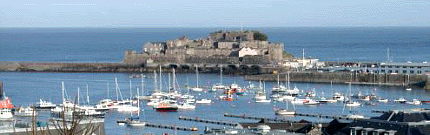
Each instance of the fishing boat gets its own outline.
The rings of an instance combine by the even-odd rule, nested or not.
[[[50,103],[52,102],[44,101],[41,99],[40,98],[39,103],[37,103],[36,108],[39,109],[51,109],[56,107],[56,104]]]
[[[199,104],[210,104],[211,102],[211,100],[207,99],[200,99],[202,100],[197,100],[196,103]]]

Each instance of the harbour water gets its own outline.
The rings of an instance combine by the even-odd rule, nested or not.
[[[116,99],[114,78],[117,77],[123,98],[130,98],[129,86],[130,74],[124,73],[42,73],[20,72],[1,72],[0,75],[3,82],[6,94],[11,98],[14,105],[26,105],[38,102],[40,98],[51,101],[58,104],[61,98],[61,82],[64,80],[67,94],[71,98],[77,95],[77,88],[81,87],[81,104],[86,104],[85,97],[86,85],[89,85],[90,104],[94,104],[100,100],[107,97],[107,83],[109,83],[109,98]],[[212,99],[214,103],[207,105],[197,105],[196,110],[181,110],[177,112],[164,113],[156,111],[142,102],[141,106],[144,110],[140,118],[148,123],[174,125],[189,127],[196,127],[201,131],[195,132],[176,131],[177,134],[182,134],[201,133],[205,126],[219,128],[223,126],[178,120],[179,116],[192,117],[198,117],[206,119],[231,121],[234,122],[258,122],[255,120],[248,120],[224,117],[223,114],[227,113],[251,116],[268,117],[273,118],[277,117],[273,111],[274,107],[285,108],[285,103],[274,102],[268,103],[255,103],[252,99],[254,93],[247,93],[246,95],[235,97],[235,101],[219,101],[218,97],[223,92],[213,93],[207,92],[196,93],[191,92],[197,99],[202,98],[207,98]],[[371,110],[383,110],[413,108],[428,108],[429,104],[415,105],[392,103],[393,100],[402,97],[408,100],[416,99],[423,100],[429,100],[429,94],[423,90],[415,89],[408,91],[401,87],[385,87],[352,85],[352,93],[360,92],[364,94],[374,93],[378,96],[389,99],[391,102],[387,103],[379,103],[375,106],[370,106],[364,105],[359,107],[345,108],[342,103],[323,104],[315,106],[295,105],[296,112],[313,114],[334,115],[339,116],[348,114],[350,111],[367,116],[379,116],[380,114],[371,113]],[[174,133],[175,131],[167,129],[161,129],[148,127],[144,128],[133,128],[117,125],[116,120],[122,119],[131,115],[128,113],[119,113],[115,111],[106,113],[105,124],[107,134],[130,134],[151,133],[160,134],[165,132]],[[347,93],[348,89],[348,85],[344,84],[326,84],[300,83],[291,83],[292,86],[297,86],[300,90],[308,91],[314,88],[318,96],[330,97],[333,92]],[[223,75],[223,84],[230,84],[234,82],[245,88],[250,83],[258,84],[258,82],[246,82],[242,76],[237,76]],[[200,74],[200,85],[208,87],[219,82],[219,75],[215,74]],[[191,87],[196,85],[196,76],[193,74],[177,74],[178,85],[183,88],[187,83],[187,79]],[[154,88],[154,82],[151,74],[145,74],[144,82],[145,94]],[[299,120],[304,119],[317,122],[330,120],[302,117],[278,117],[279,119],[284,118],[291,120]],[[136,96],[136,87],[141,87],[141,79],[132,79],[133,88],[132,93]],[[166,91],[168,86],[168,79],[167,74],[162,75],[163,85],[163,90]],[[275,82],[264,82],[268,93],[272,87],[278,84]],[[187,93],[184,89],[182,92]]]

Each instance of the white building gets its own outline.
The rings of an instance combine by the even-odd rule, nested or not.
[[[284,66],[282,67],[293,68],[297,68],[301,67],[297,61],[294,61],[284,60],[282,64]]]
[[[312,68],[321,67],[325,65],[324,62],[318,62],[319,59],[311,58],[306,58],[304,59],[297,59],[297,61],[301,67],[309,69],[310,68]]]
[[[255,50],[248,47],[244,47],[246,48],[242,48],[239,52],[239,57],[242,57],[248,55],[253,56],[258,55],[258,52]]]

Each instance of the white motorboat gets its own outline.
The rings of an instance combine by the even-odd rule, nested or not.
[[[10,109],[8,108],[1,108],[0,111],[0,120],[3,119],[9,119],[13,117],[13,115]]]
[[[125,106],[121,106],[117,108],[117,111],[122,112],[134,112],[139,111],[139,107],[128,105],[123,105]]]
[[[319,101],[318,99],[318,102],[323,103],[336,103],[337,101],[338,100],[330,99],[326,99],[325,97],[321,97]]]
[[[332,97],[333,100],[336,100],[341,102],[345,100],[345,98],[342,94],[338,93],[334,93]]]
[[[52,103],[47,101],[43,101],[41,98],[38,104],[37,102],[36,108],[39,109],[51,109],[56,107],[56,105]]]
[[[317,105],[320,103],[317,101],[313,100],[309,100],[309,101],[304,103],[304,105]]]
[[[407,91],[411,91],[413,89],[411,88],[406,88],[405,90]]]
[[[421,101],[417,100],[418,99],[414,99],[410,102],[405,102],[408,104],[417,105],[421,105]]]
[[[37,114],[38,113],[34,111],[34,109],[28,106],[29,107],[21,107],[16,109],[14,113],[15,116],[19,116],[26,117],[36,116]]]
[[[348,107],[356,107],[361,105],[361,103],[357,102],[348,102],[344,104]]]
[[[201,104],[210,104],[211,102],[211,100],[207,99],[200,99],[202,100],[197,100],[196,103]]]
[[[271,102],[271,100],[261,99],[256,99],[256,101],[254,102],[259,103],[267,103]]]
[[[389,102],[388,101],[388,99],[378,99],[378,102],[385,103]]]
[[[193,91],[198,92],[204,91],[203,90],[203,88],[199,87],[194,87],[190,89]]]
[[[178,109],[195,109],[196,107],[193,103],[185,102],[183,103],[181,103],[177,105]]]
[[[396,103],[406,103],[407,101],[402,97],[393,101]]]

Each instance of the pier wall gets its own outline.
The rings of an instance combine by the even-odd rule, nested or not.
[[[345,72],[333,73],[323,72],[325,73],[315,72],[290,72],[290,82],[302,82],[325,83],[331,83],[329,82],[338,83],[346,83],[351,82],[352,84],[375,85],[401,86],[421,87],[421,88],[425,87],[426,89],[430,89],[428,85],[430,80],[428,76],[424,75],[404,75],[396,74],[398,75],[386,74],[357,74]],[[259,75],[245,75],[245,80],[251,80],[256,81],[260,80],[265,81],[277,81],[277,74],[261,74]],[[280,81],[286,81],[286,74],[280,74]]]
[[[163,72],[172,72],[172,68],[175,68],[177,73],[194,73],[196,66],[199,68],[199,72],[204,73],[219,73],[221,66],[224,74],[235,74],[239,75],[248,74],[257,74],[272,73],[276,70],[280,70],[280,68],[265,67],[264,65],[250,65],[228,64],[205,64],[179,63],[157,64],[139,64],[117,63],[60,63],[38,62],[0,62],[0,71],[7,71],[30,72],[127,72],[132,73],[136,72],[143,73],[151,73],[154,71],[158,71],[161,65]]]

